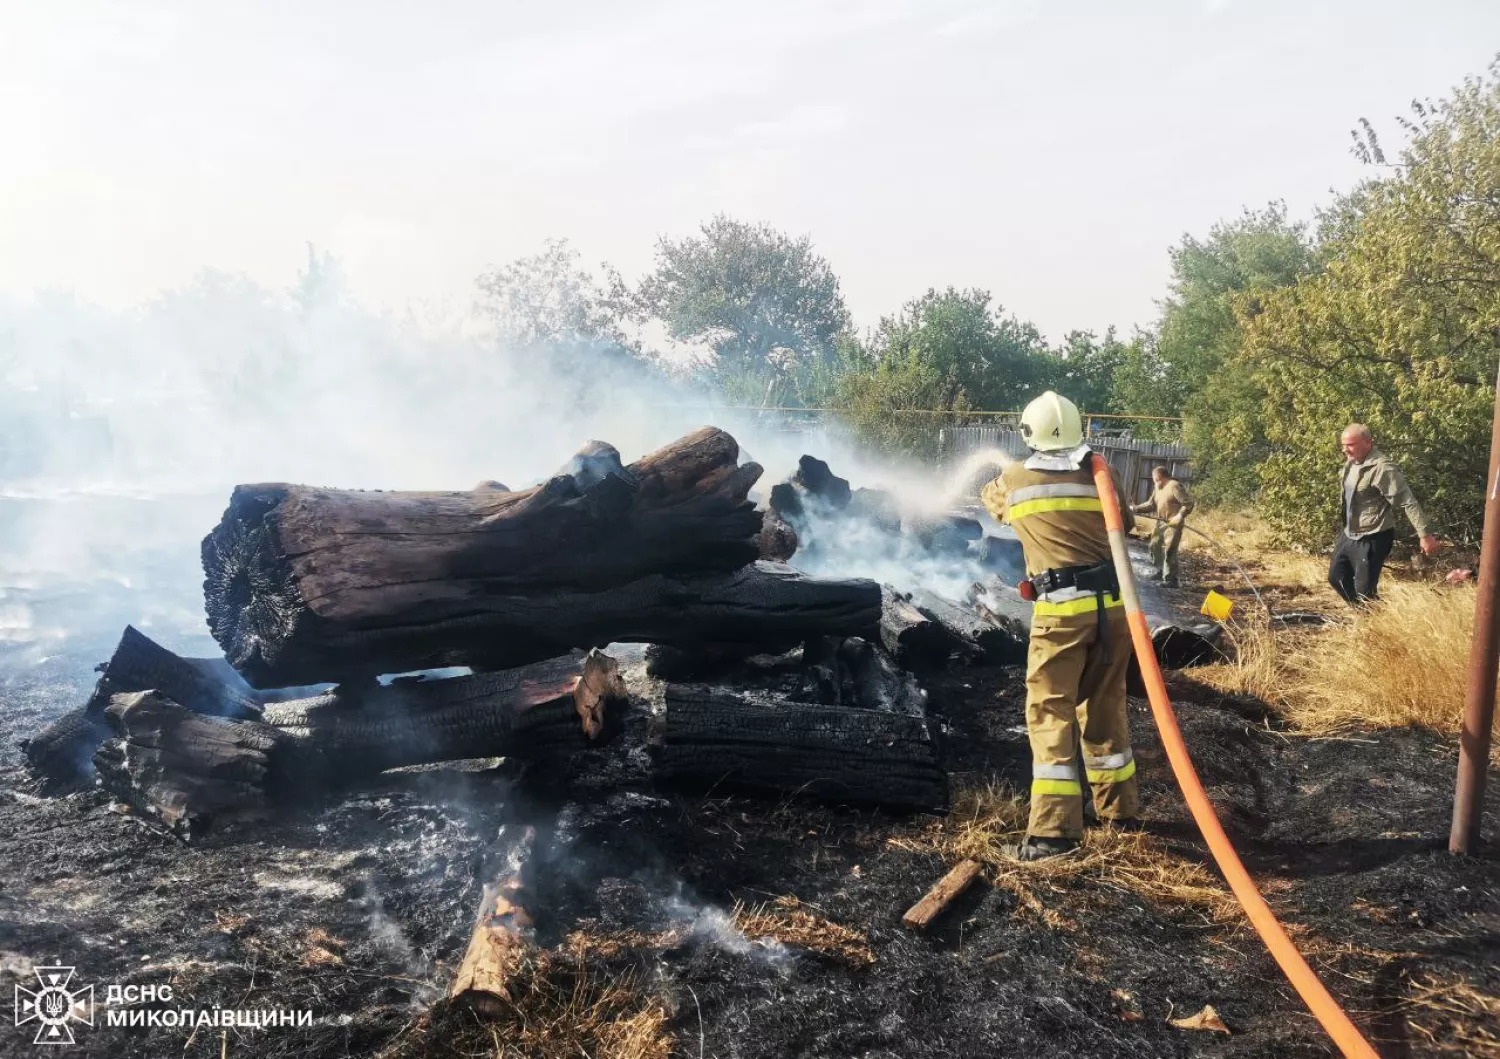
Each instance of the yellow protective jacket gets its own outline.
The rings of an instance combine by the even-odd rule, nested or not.
[[[1023,547],[1029,577],[1051,569],[1098,564],[1112,559],[1102,510],[1087,457],[1071,468],[1065,456],[1035,453],[1023,463],[1006,464],[999,476],[981,490],[981,501],[996,519],[1012,526]],[[1037,613],[1067,614],[1094,610],[1093,597],[1064,592],[1047,594],[1042,601],[1054,606],[1038,605]],[[1111,479],[1127,532],[1134,527],[1134,519],[1113,470]]]

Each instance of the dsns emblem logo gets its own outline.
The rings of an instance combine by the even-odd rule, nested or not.
[[[72,967],[35,967],[34,971],[40,988],[34,992],[19,985],[15,986],[15,1024],[19,1027],[34,1021],[40,1023],[33,1043],[39,1045],[54,1044],[63,1045],[76,1043],[70,1023],[76,1022],[92,1026],[94,1022],[93,985],[71,990],[70,984],[76,970]]]

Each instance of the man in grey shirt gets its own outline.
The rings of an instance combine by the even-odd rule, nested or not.
[[[1441,548],[1439,540],[1429,529],[1419,505],[1398,468],[1384,454],[1375,449],[1369,428],[1361,424],[1351,424],[1342,431],[1341,444],[1346,460],[1341,477],[1343,519],[1329,571],[1329,583],[1351,605],[1376,598],[1380,574],[1394,542],[1395,508],[1402,509],[1419,537],[1423,554],[1431,556]]]

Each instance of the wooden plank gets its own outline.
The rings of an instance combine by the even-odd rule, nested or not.
[[[930,889],[924,897],[904,914],[903,922],[909,929],[924,930],[955,901],[981,875],[983,866],[980,862],[970,859],[958,864]]]

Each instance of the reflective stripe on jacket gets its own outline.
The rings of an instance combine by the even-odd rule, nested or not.
[[[1022,543],[1029,577],[1047,570],[1109,562],[1112,558],[1100,502],[1086,460],[1081,466],[1067,470],[1045,470],[1014,463],[1005,465],[1000,476],[981,489],[981,500],[996,519],[1011,525]],[[1049,594],[1037,603],[1036,614],[1059,616],[1092,612],[1096,607],[1094,594],[1063,590]],[[1135,523],[1114,473],[1110,473],[1128,531]],[[1107,597],[1106,606],[1118,605],[1118,601]]]

